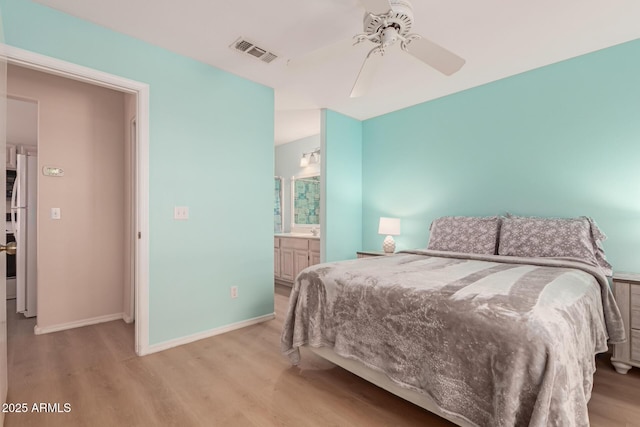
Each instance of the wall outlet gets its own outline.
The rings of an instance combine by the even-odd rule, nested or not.
[[[174,207],[174,219],[177,220],[187,220],[189,217],[189,208],[184,206],[178,206]]]
[[[236,286],[232,286],[230,289],[231,298],[234,299],[238,297],[238,287]]]

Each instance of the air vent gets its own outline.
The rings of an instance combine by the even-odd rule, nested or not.
[[[276,55],[270,52],[268,52],[260,59],[263,61],[267,63],[269,63],[276,59],[277,57]]]
[[[229,47],[239,52],[244,53],[253,57],[261,61],[266,63],[270,63],[279,57],[275,53],[270,52],[263,48],[257,46],[252,42],[242,37],[240,37]]]

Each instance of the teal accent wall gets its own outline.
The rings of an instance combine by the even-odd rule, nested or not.
[[[591,215],[609,238],[604,244],[609,259],[616,270],[640,272],[640,40],[631,42],[548,66],[365,121],[363,125],[363,241],[365,249],[378,249],[384,236],[377,236],[377,222],[380,215],[402,218],[402,235],[395,238],[399,249],[427,247],[429,225],[434,218],[444,215],[493,215],[508,212],[524,215],[557,216]]]
[[[325,219],[322,232],[321,247],[321,255],[323,262],[328,262],[356,258],[356,251],[362,249],[362,122],[330,110],[322,110],[321,117],[322,162],[324,185],[322,189],[322,214]]]
[[[0,0],[3,15],[6,44],[150,84],[150,94],[149,198],[150,206],[150,345],[156,344],[274,312],[273,287],[273,227],[274,99],[273,90],[199,62],[26,0]],[[174,206],[190,206],[189,221],[172,220]],[[230,286],[239,286],[239,298],[230,300]]]
[[[291,232],[291,178],[301,176],[319,175],[321,172],[320,164],[316,163],[303,168],[300,167],[301,154],[310,152],[321,146],[320,135],[318,134],[296,140],[285,144],[275,146],[275,175],[283,177],[284,181],[284,232]]]

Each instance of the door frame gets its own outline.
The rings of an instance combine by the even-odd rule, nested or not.
[[[8,64],[16,65],[75,80],[135,95],[137,99],[136,116],[136,127],[137,131],[136,148],[137,153],[135,173],[136,191],[136,200],[133,207],[135,212],[133,218],[138,227],[139,236],[135,241],[135,278],[134,284],[135,294],[135,351],[137,355],[142,356],[149,353],[149,84],[132,80],[47,56],[0,43],[0,56],[4,56]]]

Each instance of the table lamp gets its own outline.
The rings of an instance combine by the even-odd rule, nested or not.
[[[400,235],[400,219],[394,218],[380,217],[378,234],[382,235],[386,235],[383,244],[383,249],[385,253],[395,253],[395,242],[392,236],[396,235]]]

